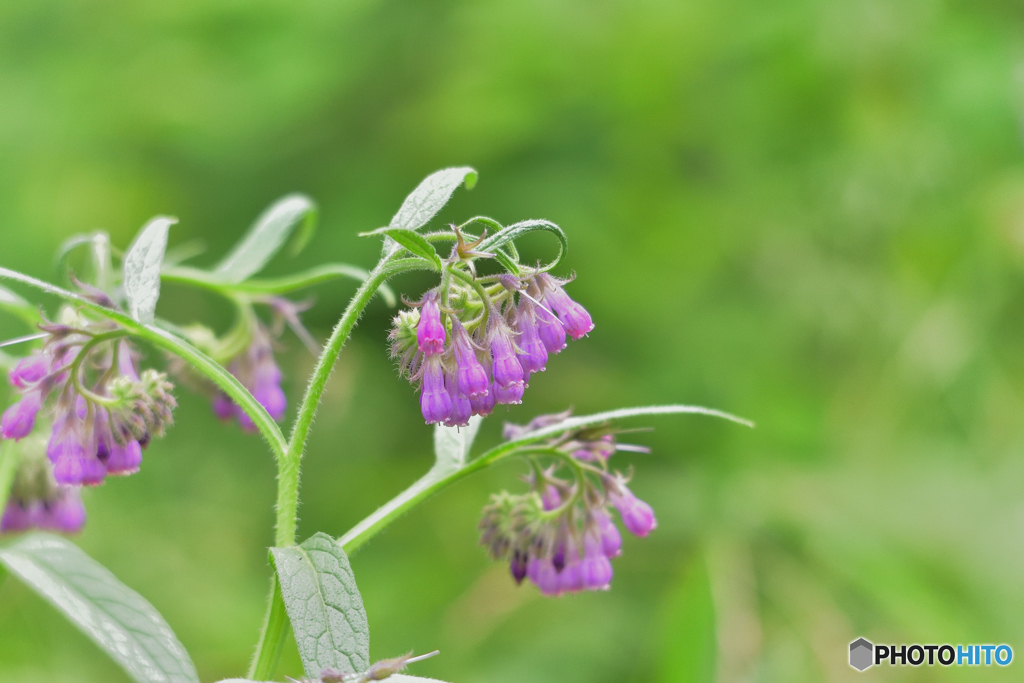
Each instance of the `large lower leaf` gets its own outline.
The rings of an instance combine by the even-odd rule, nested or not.
[[[161,615],[140,595],[124,585],[111,573],[70,542],[57,536],[37,533],[29,535],[0,550],[0,563],[36,592],[50,602],[111,656],[138,683],[199,683],[196,670],[187,653]]]
[[[318,533],[298,546],[271,549],[271,553],[288,616],[291,622],[306,675],[314,679],[325,669],[332,668],[340,671],[361,672],[369,667],[369,628],[361,597],[347,557],[341,546],[329,535]]]

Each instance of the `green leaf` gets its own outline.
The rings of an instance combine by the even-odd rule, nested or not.
[[[555,267],[563,260],[568,248],[568,240],[563,230],[558,225],[546,220],[537,219],[524,221],[507,226],[496,233],[486,238],[475,250],[495,253],[502,247],[506,245],[514,248],[513,244],[515,240],[531,232],[540,231],[545,231],[555,235],[559,243],[559,251],[557,257],[549,264],[544,266],[544,270],[549,270]]]
[[[595,425],[631,417],[653,415],[680,414],[698,414],[726,419],[751,428],[755,426],[753,422],[725,412],[698,406],[675,405],[619,409],[586,416],[572,417],[547,427],[530,432],[514,440],[507,442],[495,450],[519,446],[542,440],[572,429]]]
[[[295,255],[307,245],[315,230],[317,215],[316,205],[309,197],[299,194],[291,194],[277,201],[261,214],[250,229],[235,247],[215,268],[214,272],[228,282],[239,283],[260,271],[281,248],[295,227],[302,222],[291,252]]]
[[[435,464],[430,472],[439,478],[445,476],[462,468],[468,460],[470,450],[483,420],[482,416],[472,416],[467,427],[447,427],[439,424],[435,427],[434,434]]]
[[[144,324],[151,324],[154,319],[156,306],[160,290],[160,271],[165,250],[170,226],[176,223],[178,219],[160,216],[152,219],[140,232],[126,253],[123,263],[124,272],[123,285],[129,312],[133,318]]]
[[[36,533],[26,536],[0,551],[0,563],[59,610],[118,663],[138,683],[199,683],[196,670],[187,653],[161,615],[142,597],[122,584],[107,570],[67,540],[53,535]]]
[[[0,309],[8,312],[20,318],[33,327],[41,321],[41,317],[38,309],[27,301],[7,288],[0,287]]]
[[[360,234],[360,236],[368,236],[380,234],[389,237],[414,255],[424,258],[432,262],[439,271],[442,267],[441,260],[432,244],[419,234],[409,229],[387,227]]]
[[[425,225],[442,209],[456,189],[464,183],[467,189],[472,189],[478,178],[477,172],[470,167],[454,167],[438,171],[425,178],[419,185],[404,201],[402,205],[390,222],[389,227],[410,230],[417,230]]]
[[[418,682],[425,683],[445,683],[437,679],[427,678],[402,674],[394,674],[386,679],[384,679],[392,683],[414,683]]]
[[[369,628],[361,597],[347,557],[341,546],[330,536],[319,532],[298,546],[271,549],[271,555],[280,584],[281,592],[307,676],[314,678],[327,668],[356,672],[369,668]]]

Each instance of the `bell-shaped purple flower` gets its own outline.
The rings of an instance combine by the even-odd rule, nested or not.
[[[49,363],[42,353],[35,353],[20,360],[8,373],[9,380],[12,386],[23,390],[42,379],[49,371]]]
[[[451,412],[443,424],[450,427],[460,427],[467,426],[472,413],[472,407],[469,399],[462,396],[458,384],[457,378],[454,375],[450,374],[446,376],[445,381],[452,404]]]
[[[593,590],[608,590],[613,574],[612,566],[604,550],[602,540],[598,534],[589,532],[584,539],[584,556],[579,566],[580,581],[584,589]]]
[[[609,515],[602,509],[600,510],[594,510],[591,514],[596,526],[601,539],[603,551],[608,558],[615,557],[621,554],[622,539],[618,529]]]
[[[439,356],[426,356],[422,371],[421,412],[427,424],[443,423],[448,418],[452,411],[452,401],[449,393],[445,386],[443,367]]]
[[[528,566],[528,559],[527,554],[523,551],[517,549],[513,551],[510,563],[510,572],[518,585],[521,585],[523,579],[527,576]]]
[[[574,339],[578,339],[593,330],[594,324],[590,315],[583,306],[571,299],[564,291],[559,283],[548,275],[542,273],[536,277],[544,294],[543,301],[551,307],[563,324],[567,333]]]
[[[521,352],[517,355],[525,375],[545,370],[548,354],[548,350],[540,338],[534,304],[530,299],[522,297],[518,311],[517,324],[519,335],[518,344]]]
[[[490,349],[492,357],[492,373],[494,384],[502,388],[507,388],[513,385],[522,385],[524,381],[523,368],[516,356],[514,345],[508,330],[502,322],[495,326],[490,337]]]
[[[536,308],[536,313],[538,336],[544,345],[548,353],[553,355],[559,353],[567,346],[565,329],[561,322],[550,312],[545,307],[541,306]]]
[[[549,511],[556,509],[562,504],[562,498],[557,488],[551,484],[547,484],[544,488],[541,497],[544,510]]]
[[[21,400],[7,408],[0,420],[0,426],[3,438],[19,440],[29,435],[33,430],[36,418],[41,406],[41,397],[39,391],[29,391],[22,396]]]
[[[471,399],[488,394],[490,381],[486,370],[479,361],[469,336],[462,324],[453,315],[452,320],[452,342],[454,355],[457,368],[457,388],[462,396]]]
[[[492,390],[483,395],[478,395],[470,399],[471,406],[473,415],[485,416],[491,414],[496,404],[496,399],[495,392]]]
[[[549,596],[557,596],[560,592],[560,582],[559,573],[555,568],[551,560],[547,558],[542,559],[534,558],[529,561],[527,569],[528,575],[535,584],[540,590],[542,594]]]
[[[104,480],[107,470],[98,457],[98,447],[94,440],[86,440],[82,426],[73,418],[63,418],[58,417],[54,425],[54,430],[47,445],[46,454],[54,466],[53,476],[58,484],[70,486],[97,485]]]
[[[574,540],[571,537],[567,539],[565,546],[565,560],[564,565],[559,574],[558,588],[560,593],[571,592],[576,592],[583,589],[584,585],[581,572],[581,559],[578,549]]]
[[[120,476],[133,474],[140,469],[142,458],[142,450],[138,441],[130,440],[125,445],[111,444],[107,449],[108,454],[105,460],[105,464],[108,475]]]
[[[621,516],[623,524],[629,532],[639,537],[646,536],[658,526],[653,509],[650,505],[636,497],[622,482],[617,484],[618,492],[613,490],[608,493],[613,504],[618,510]]]
[[[217,418],[223,421],[229,420],[237,416],[238,410],[233,401],[223,392],[217,392],[212,402],[212,409]]]
[[[86,520],[86,512],[79,493],[79,489],[71,487],[59,487],[55,498],[43,503],[43,510],[38,526],[63,533],[77,533],[83,528]]]
[[[7,500],[0,523],[0,533],[12,533],[27,530],[37,526],[36,522],[40,505],[36,500],[29,503],[23,503],[12,496]]]
[[[429,291],[424,295],[420,311],[420,318],[417,328],[417,341],[419,350],[426,355],[437,355],[443,353],[445,341],[445,328],[441,321],[436,291]]]
[[[513,404],[521,404],[525,389],[525,386],[523,382],[509,384],[507,387],[502,387],[495,382],[492,386],[491,393],[493,394],[495,403],[504,405]]]

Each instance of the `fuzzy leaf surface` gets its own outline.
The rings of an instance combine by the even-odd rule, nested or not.
[[[557,225],[549,221],[541,219],[532,219],[509,225],[492,235],[484,239],[476,249],[480,251],[494,252],[497,258],[505,264],[503,259],[509,259],[508,255],[502,254],[497,250],[507,246],[514,248],[514,240],[532,232],[541,231],[548,232],[554,235],[559,243],[559,251],[557,257],[549,264],[543,267],[547,271],[557,266],[563,260],[568,248],[568,240],[563,230]]]
[[[380,234],[384,235],[405,248],[415,256],[419,256],[432,262],[437,270],[441,269],[442,264],[434,246],[418,233],[408,229],[400,228],[385,227],[366,233],[361,233],[361,236],[366,236]]]
[[[317,214],[316,206],[312,199],[302,194],[290,194],[277,201],[261,214],[250,229],[234,248],[216,267],[213,272],[229,283],[239,283],[260,271],[282,247],[295,228],[299,225],[299,231],[292,249],[293,253],[298,253],[310,240],[315,230]]]
[[[150,324],[154,321],[156,307],[160,291],[160,272],[167,243],[169,229],[178,219],[160,216],[154,218],[144,226],[126,253],[123,264],[124,273],[123,285],[130,315],[136,320],[144,324]]]
[[[69,541],[54,535],[35,532],[0,550],[0,563],[59,610],[118,663],[138,683],[199,683],[196,670],[186,651],[161,615],[139,594],[125,586],[110,572]]]
[[[298,546],[270,549],[288,616],[290,620],[307,677],[315,678],[325,669],[332,668],[342,671],[360,672],[369,668],[369,627],[363,603],[346,554],[339,543],[326,534],[317,533]]]
[[[402,205],[390,222],[389,227],[411,230],[417,230],[425,225],[443,208],[457,188],[464,183],[467,189],[472,189],[477,179],[477,173],[472,167],[454,167],[440,170],[428,176],[420,184],[404,201]]]

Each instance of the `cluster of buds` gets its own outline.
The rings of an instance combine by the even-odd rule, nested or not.
[[[9,372],[10,383],[20,394],[20,400],[6,410],[2,418],[2,437],[18,441],[34,432],[39,414],[45,410],[43,422],[51,428],[45,452],[52,464],[55,483],[65,486],[98,485],[109,475],[127,475],[139,470],[143,450],[153,437],[160,437],[172,422],[172,411],[176,406],[166,374],[150,369],[138,373],[137,352],[112,323],[92,322],[66,309],[60,323],[46,323],[39,326],[47,334],[42,349],[19,361]]]
[[[609,460],[616,451],[648,452],[644,447],[618,443],[615,432],[608,427],[595,427],[568,431],[531,450],[532,473],[526,478],[531,490],[524,494],[498,493],[484,509],[480,525],[481,541],[494,560],[509,560],[511,573],[517,584],[528,578],[544,595],[553,596],[585,590],[606,590],[614,576],[610,560],[621,553],[622,539],[612,516],[612,508],[618,511],[623,526],[635,536],[645,537],[657,526],[653,509],[633,494],[627,486],[628,477],[609,468]],[[542,416],[525,426],[506,425],[505,437],[510,440],[565,419],[568,413]],[[539,463],[541,458],[551,458],[554,463],[544,469]]]
[[[46,529],[64,533],[76,533],[84,526],[86,515],[78,487],[58,485],[53,476],[53,468],[46,456],[46,441],[34,434],[19,443],[19,463],[10,494],[0,522],[0,533],[11,533],[35,528]]]
[[[565,282],[542,272],[522,276],[507,274],[473,279],[471,284],[453,278],[438,288],[430,291],[395,318],[391,336],[393,358],[397,359],[401,374],[420,387],[421,411],[425,422],[464,427],[472,415],[489,415],[497,404],[520,404],[531,375],[545,370],[548,358],[565,348],[567,336],[578,339],[590,332],[594,325],[588,312],[563,291]]]

